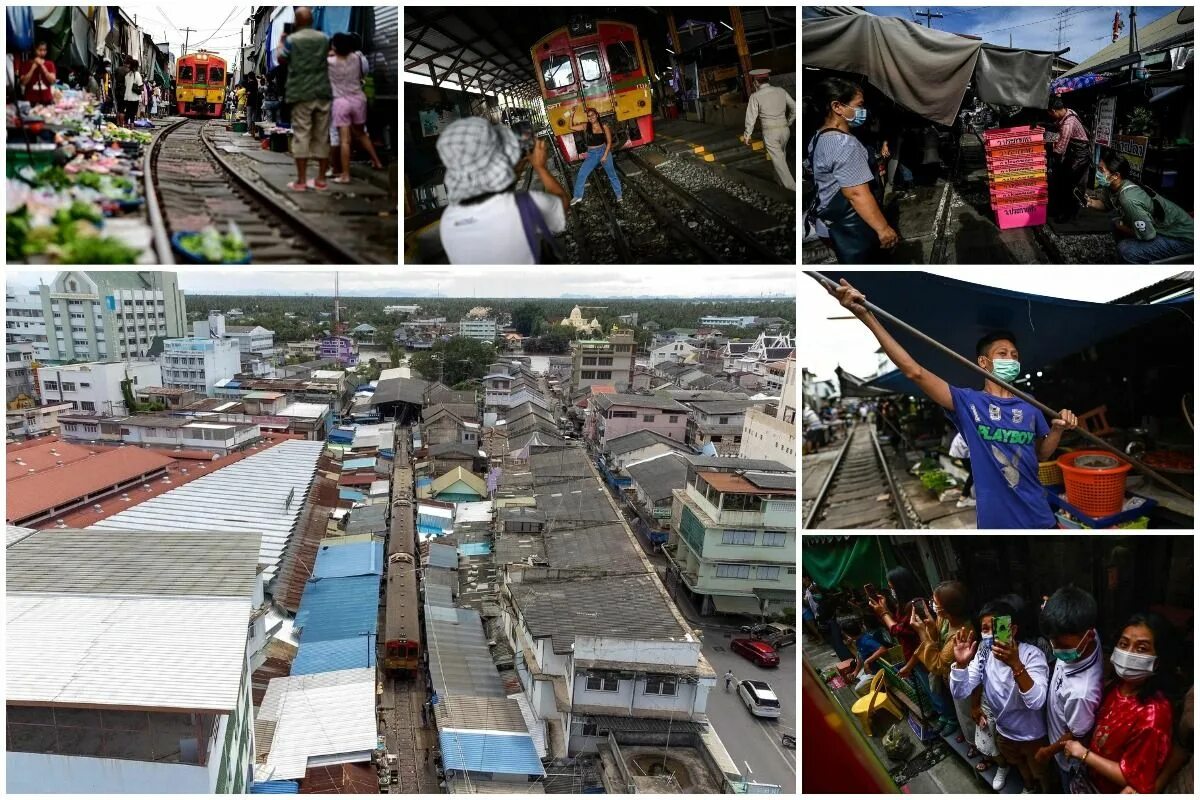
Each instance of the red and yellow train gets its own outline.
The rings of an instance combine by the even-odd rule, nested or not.
[[[188,117],[203,118],[217,118],[222,117],[227,94],[227,62],[222,57],[207,51],[202,50],[179,57],[176,66],[176,102],[178,114]]]
[[[391,513],[387,548],[388,560],[386,571],[385,621],[383,668],[389,673],[413,676],[420,670],[422,647],[416,542],[415,501],[413,494],[413,478],[407,429],[397,425],[397,440],[394,452]]]
[[[581,160],[586,154],[582,133],[571,131],[572,124],[583,124],[586,120],[583,106],[593,107],[613,130],[615,149],[632,149],[653,142],[652,95],[650,78],[653,68],[639,38],[636,26],[619,21],[600,20],[574,24],[552,31],[532,46],[531,53],[548,119],[561,152],[568,161]]]

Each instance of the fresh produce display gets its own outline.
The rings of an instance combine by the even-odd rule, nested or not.
[[[197,261],[204,263],[245,263],[251,255],[248,246],[240,230],[235,223],[230,222],[228,231],[222,235],[214,226],[207,227],[201,231],[181,233],[176,237],[177,245],[186,255]]]

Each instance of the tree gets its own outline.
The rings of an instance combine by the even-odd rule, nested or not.
[[[540,304],[529,302],[525,302],[514,308],[511,313],[512,324],[523,336],[532,336],[537,335],[542,327],[544,316],[544,311]]]
[[[554,326],[537,338],[530,350],[534,352],[554,354],[561,354],[569,351],[571,339],[569,333],[560,326]]]
[[[494,345],[469,338],[459,336],[435,343],[431,350],[414,354],[410,358],[411,367],[428,380],[437,380],[448,386],[452,386],[474,378],[481,378],[486,372],[487,367],[494,361],[496,354]]]
[[[394,341],[389,343],[388,349],[389,357],[392,367],[396,367],[400,366],[403,356],[403,349]]]

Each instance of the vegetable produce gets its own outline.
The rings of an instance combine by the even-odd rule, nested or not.
[[[245,261],[249,255],[249,248],[236,224],[230,222],[228,233],[222,234],[213,226],[209,226],[199,232],[187,233],[179,236],[179,244],[187,253],[207,263],[237,263]]]

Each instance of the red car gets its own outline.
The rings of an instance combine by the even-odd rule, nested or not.
[[[730,642],[730,649],[734,652],[762,667],[777,667],[780,662],[779,655],[775,648],[766,642],[750,639],[735,639]]]

